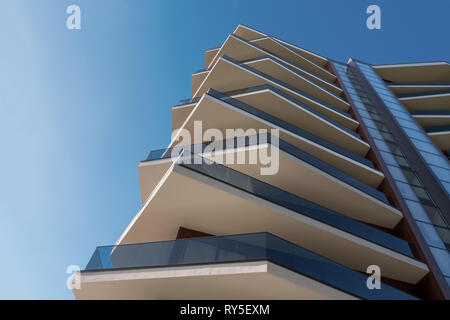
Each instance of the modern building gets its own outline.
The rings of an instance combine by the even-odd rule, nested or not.
[[[352,59],[345,63],[334,61],[277,38],[240,24],[220,47],[205,51],[205,68],[192,75],[192,96],[172,107],[173,137],[168,148],[154,151],[138,165],[142,207],[114,245],[97,248],[85,269],[80,274],[81,287],[72,291],[78,299],[450,299],[450,271],[450,65],[446,62],[375,65]],[[380,271],[381,286],[373,280]]]

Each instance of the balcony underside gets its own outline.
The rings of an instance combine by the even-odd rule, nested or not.
[[[450,148],[450,131],[441,131],[439,132],[432,132],[428,133],[429,136],[438,147],[442,150],[449,150]]]
[[[112,298],[125,297],[124,292],[131,292],[134,299],[188,299],[229,299],[239,291],[233,299],[315,299],[414,299],[413,297],[383,283],[380,290],[369,290],[366,285],[367,276],[349,269],[303,248],[271,234],[262,232],[258,233],[221,236],[210,236],[159,242],[141,243],[130,245],[97,247],[85,270],[81,274],[81,290],[73,290],[77,296],[87,298]],[[103,290],[91,286],[97,283]],[[214,295],[208,295],[209,290],[214,289]]]
[[[252,40],[267,36],[267,34],[261,32],[241,24],[239,24],[232,34],[234,34],[244,39],[249,41]]]
[[[370,264],[380,265],[385,277],[416,284],[428,271],[426,265],[398,251],[409,250],[401,240],[348,218],[300,199],[281,190],[235,171],[219,165],[205,165],[206,167],[195,165],[180,165],[174,163],[165,174],[144,205],[119,240],[118,244],[158,241],[175,239],[179,226],[215,235],[259,232],[263,231],[271,233],[355,270],[365,271]],[[221,173],[228,177],[227,182],[220,180]],[[363,232],[365,238],[349,232]],[[387,248],[394,245],[399,246],[395,250]],[[276,204],[283,201],[287,207]],[[205,169],[207,174],[198,172]],[[271,202],[264,199],[271,197]],[[285,196],[290,200],[282,200]],[[380,246],[378,242],[388,247]]]
[[[172,108],[172,132],[182,127],[184,122],[185,122],[195,107],[197,103],[192,103],[188,104],[179,106],[176,106]]]
[[[346,149],[357,154],[364,154],[368,151],[369,145],[362,140],[358,134],[305,105],[271,86],[261,86],[259,87],[249,88],[241,93],[230,94],[230,97],[234,98],[248,105],[253,106],[266,113],[292,125],[307,131],[336,145]],[[181,128],[181,126],[195,106],[195,104],[175,107],[172,109],[173,125],[174,128]]]
[[[347,112],[349,108],[349,104],[340,97],[333,93],[332,93],[318,85],[314,82],[309,80],[301,74],[293,69],[270,57],[265,56],[249,61],[243,63],[250,67],[274,78],[298,90],[300,90],[319,99],[324,102],[333,106],[345,112]]]
[[[328,59],[319,55],[284,41],[277,38],[271,37],[288,48],[299,54],[312,62],[323,68],[327,65]],[[261,38],[267,37],[269,35],[243,25],[239,25],[233,33],[234,34],[248,41],[255,40]]]
[[[431,112],[427,114],[417,114],[413,113],[413,116],[416,121],[420,124],[425,127],[432,126],[439,126],[450,125],[450,114],[449,112],[445,113],[436,111],[437,112]]]
[[[270,85],[319,112],[350,129],[354,129],[357,122],[347,114],[341,110],[320,100],[320,98],[316,98],[289,86],[275,79],[261,73],[257,70],[243,64],[233,61],[226,57],[221,57],[213,67],[193,97],[200,97],[211,88],[223,92],[228,92],[263,85]]]
[[[252,60],[243,62],[242,64],[250,67],[254,70],[256,70],[285,84],[295,89],[300,90],[336,108],[345,112],[349,110],[349,104],[339,96],[324,89],[314,81],[310,81],[307,77],[275,58],[271,58],[270,56],[263,56]]]
[[[367,152],[369,146],[354,132],[300,102],[293,99],[282,92],[270,86],[264,86],[267,88],[262,88],[258,90],[252,90],[230,96],[249,105],[254,106],[263,111],[277,118],[309,132],[335,144],[352,152],[359,154]]]
[[[220,49],[220,46],[219,48],[215,48],[207,50],[205,53],[205,57],[204,68],[208,68],[208,67]]]
[[[280,138],[300,149],[331,165],[364,183],[374,186],[379,184],[383,177],[381,173],[369,166],[369,162],[358,155],[331,146],[326,147],[306,138],[256,116],[212,96],[205,94],[193,110],[184,123],[182,127],[185,131],[189,132],[191,137],[194,137],[194,125],[195,121],[202,121],[202,130],[213,129],[218,129],[224,138],[227,128],[240,128],[244,130],[240,135],[249,135],[247,130],[254,130],[267,129],[269,133],[271,129],[278,129]],[[352,147],[358,147],[362,155],[369,149],[366,143],[359,143],[355,141]],[[175,136],[170,146],[192,144],[192,141],[184,142],[178,141],[179,136]],[[209,142],[209,141],[194,141],[194,143]],[[198,140],[204,137],[197,137]],[[334,148],[334,151],[330,149],[328,148]],[[180,135],[184,132],[180,131]]]
[[[450,88],[450,83],[392,83],[388,85],[389,87],[394,93],[399,94],[404,94],[424,92],[430,91],[443,90],[449,90]]]
[[[250,42],[277,56],[314,74],[329,82],[333,83],[337,79],[334,75],[325,69],[313,63],[309,60],[304,57],[281,43],[270,37],[264,37],[257,39],[251,40]]]
[[[219,58],[224,55],[228,56],[238,61],[246,61],[265,56],[269,56],[278,60],[323,88],[339,95],[342,95],[342,90],[330,81],[325,80],[316,74],[308,71],[302,68],[303,62],[301,65],[284,60],[282,56],[276,54],[272,54],[260,47],[234,35],[230,35],[220,49],[215,57],[207,67],[212,67]],[[327,71],[321,68],[319,68],[322,72],[326,72],[327,78],[331,78],[328,75],[334,76]],[[331,81],[335,81],[333,77]],[[299,56],[294,53],[291,54]]]
[[[76,299],[131,299],[216,300],[249,300],[286,300],[309,299],[317,300],[340,299],[356,299],[355,297],[339,290],[267,261],[247,262],[220,264],[155,268],[127,270],[118,270],[95,272],[83,272],[81,278],[81,290],[73,290]]]
[[[270,144],[264,144],[223,150],[212,153],[202,153],[203,157],[247,175],[339,213],[357,220],[391,229],[399,222],[402,217],[401,213],[387,203],[387,199],[378,191],[360,183],[324,163],[319,160],[307,155],[282,141],[279,141],[279,149]],[[178,157],[142,162],[138,168],[141,192],[143,204],[172,164]],[[279,157],[278,172],[273,175],[262,175],[260,171],[268,165],[262,165],[260,159],[254,164],[248,164],[249,159],[253,156],[259,154],[273,154],[278,153]],[[233,163],[227,163],[227,157],[232,153]],[[246,163],[238,164],[238,159],[245,159]]]
[[[383,65],[373,66],[373,68],[378,74],[382,78],[389,81],[396,82],[450,82],[450,65],[445,62],[431,62],[429,63],[413,63],[401,64]]]
[[[206,71],[199,72],[192,75],[191,84],[191,96],[193,96],[198,89],[198,88],[202,83],[208,74],[209,71],[205,70]]]
[[[428,95],[424,96],[408,97],[399,98],[399,99],[407,109],[412,110],[429,110],[442,111],[446,111],[450,110],[450,94],[446,94]]]

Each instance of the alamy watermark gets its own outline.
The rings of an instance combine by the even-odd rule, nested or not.
[[[71,290],[76,289],[81,289],[81,284],[80,267],[77,265],[69,265],[66,269],[66,273],[70,275],[69,276],[66,281],[66,285],[67,289]]]
[[[72,30],[77,29],[75,30],[80,30],[81,28],[81,10],[79,6],[77,5],[71,5],[67,7],[66,12],[66,13],[71,15],[67,17],[66,21],[66,25],[67,29]]]
[[[366,19],[366,25],[369,30],[372,30],[377,29],[377,30],[381,29],[381,10],[379,6],[377,5],[371,5],[367,7],[366,12],[366,13],[371,15]]]
[[[369,290],[380,289],[381,289],[381,268],[377,265],[369,265],[367,268],[366,273],[371,275],[367,278],[366,285]]]
[[[203,125],[202,121],[194,121],[194,127],[193,134],[188,130],[183,128],[173,131],[171,140],[176,142],[170,151],[172,159],[178,157],[178,162],[188,164],[200,164],[205,163],[210,164],[215,163],[228,165],[241,164],[260,165],[260,175],[274,175],[278,173],[279,167],[279,129],[271,129],[270,132],[266,129],[257,129],[249,128],[245,130],[241,128],[231,129],[225,129],[225,136],[222,130],[215,128],[209,128],[203,132]]]

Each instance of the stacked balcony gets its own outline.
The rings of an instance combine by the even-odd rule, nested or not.
[[[430,138],[445,155],[446,157],[450,157],[450,65],[446,62],[433,62],[431,63],[416,63],[396,65],[382,65],[374,67],[378,74],[388,83],[389,87],[396,95],[399,100],[408,109],[415,120],[419,123]]]
[[[75,297],[82,299],[416,299],[414,288],[429,274],[428,266],[417,256],[415,248],[397,234],[397,227],[403,222],[403,214],[382,187],[385,182],[384,174],[370,156],[371,146],[359,133],[360,123],[352,116],[350,103],[346,100],[327,59],[301,48],[240,24],[220,47],[206,51],[204,69],[192,75],[192,96],[172,107],[172,140],[167,148],[153,151],[138,166],[142,207],[118,240],[115,245],[97,248],[81,276],[81,290],[74,289]],[[380,290],[368,288],[366,269],[372,265],[380,266],[383,278]],[[199,122],[203,132],[209,129],[226,136],[227,129],[239,130],[234,137],[220,140],[196,133]],[[261,155],[268,157],[276,155],[276,170],[268,174],[273,164],[261,160]],[[257,161],[248,163],[256,155]]]

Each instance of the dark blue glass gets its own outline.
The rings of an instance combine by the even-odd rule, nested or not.
[[[278,144],[276,147],[285,152],[317,168],[322,171],[359,190],[389,205],[389,201],[383,193],[369,186],[315,157],[288,143],[278,138]],[[208,142],[200,145],[192,145],[162,149],[151,151],[146,161],[148,161],[176,157],[182,154],[185,149],[188,152],[192,152],[192,150],[196,150],[196,146],[199,146],[198,151],[203,152],[208,145]],[[223,149],[229,148],[246,147],[263,143],[271,143],[273,138],[269,133],[264,135],[248,136],[244,137],[244,139],[234,138],[230,144],[230,140],[225,140],[216,144],[223,146]]]
[[[182,166],[232,186],[255,196],[276,204],[293,211],[347,232],[408,256],[414,257],[413,251],[407,242],[399,238],[372,227],[364,223],[355,220],[321,206],[283,190],[232,169],[216,163],[212,164],[201,163],[203,164],[182,164]],[[190,161],[194,163],[199,161]]]
[[[442,90],[437,90],[420,92],[408,93],[400,94],[396,95],[400,98],[411,97],[424,97],[436,95],[450,94],[450,89],[440,89]]]
[[[174,107],[178,107],[180,106],[192,104],[197,103],[200,99],[200,97],[196,97],[198,98],[192,98],[180,100]]]
[[[361,273],[352,270],[306,249],[268,233],[247,234],[183,239],[168,241],[112,246],[97,247],[84,271],[108,270],[134,268],[141,268],[219,263],[257,261],[269,261],[288,269],[359,298],[368,299],[416,299],[416,298],[383,283],[380,290],[369,290],[366,284],[367,276]]]
[[[438,132],[449,132],[450,130],[450,125],[440,125],[438,126],[430,126],[424,127],[424,130],[429,133]]]

